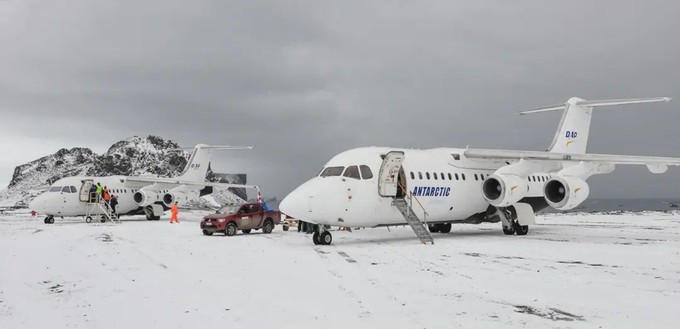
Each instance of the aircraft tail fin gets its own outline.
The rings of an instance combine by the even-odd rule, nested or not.
[[[214,150],[250,150],[254,148],[251,146],[213,146],[202,144],[200,144],[195,146],[191,155],[183,172],[177,178],[184,181],[189,181],[204,182],[206,177],[206,176],[212,156]],[[185,149],[176,149],[180,151]]]
[[[524,111],[519,113],[521,115],[553,111],[564,110],[558,129],[550,146],[547,152],[577,154],[585,154],[588,140],[593,108],[606,106],[661,102],[668,102],[672,99],[668,97],[642,98],[609,100],[588,101],[575,97],[573,97],[564,104],[551,106]]]

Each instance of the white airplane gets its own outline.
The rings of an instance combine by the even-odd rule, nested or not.
[[[586,153],[592,110],[604,106],[659,102],[670,102],[670,97],[594,101],[572,98],[563,104],[522,112],[520,114],[565,110],[552,143],[547,152],[531,151],[439,148],[422,150],[384,147],[356,148],[336,155],[325,165],[319,174],[290,193],[280,204],[280,210],[287,215],[303,221],[319,224],[319,230],[313,236],[313,243],[327,245],[332,242],[329,226],[360,227],[373,227],[409,224],[423,243],[433,243],[432,237],[423,226],[428,225],[429,232],[450,233],[452,223],[502,222],[503,232],[507,235],[526,235],[530,225],[535,224],[535,213],[549,206],[559,210],[567,210],[577,207],[589,196],[589,187],[585,180],[593,175],[611,173],[617,164],[645,165],[653,173],[663,173],[671,166],[680,165],[680,158],[592,154]]]
[[[211,158],[213,150],[231,150],[252,149],[252,147],[214,146],[200,144],[195,147],[182,174],[175,178],[170,178],[121,176],[91,177],[77,176],[60,179],[53,184],[50,189],[33,200],[29,205],[30,209],[46,215],[44,222],[48,224],[54,223],[54,217],[74,217],[85,216],[87,223],[91,222],[93,216],[101,216],[103,222],[110,215],[105,207],[93,200],[89,191],[93,185],[98,183],[109,188],[110,193],[118,197],[117,214],[122,215],[130,215],[145,214],[148,220],[159,220],[161,215],[176,202],[181,205],[189,201],[212,193],[214,188],[225,189],[233,187],[240,188],[259,188],[256,186],[205,182],[205,178]]]

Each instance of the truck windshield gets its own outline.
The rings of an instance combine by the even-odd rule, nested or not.
[[[235,206],[231,205],[229,206],[225,206],[218,210],[217,213],[220,214],[233,214],[237,212],[240,208],[240,206]]]

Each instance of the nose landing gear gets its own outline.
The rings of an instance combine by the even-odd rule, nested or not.
[[[319,227],[318,231],[314,232],[313,235],[313,241],[315,245],[329,245],[331,244],[333,239],[331,233],[323,226],[319,226]]]
[[[53,224],[55,221],[53,216],[52,215],[48,215],[50,216],[45,217],[44,222],[46,224]]]

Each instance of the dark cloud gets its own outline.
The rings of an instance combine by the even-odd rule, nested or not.
[[[517,110],[561,102],[574,95],[588,99],[668,95],[680,97],[678,19],[680,5],[670,1],[537,1],[333,1],[119,1],[110,3],[39,1],[21,0],[0,3],[0,105],[5,139],[0,144],[4,151],[27,145],[21,140],[50,140],[50,145],[103,147],[131,135],[159,134],[188,146],[197,143],[256,145],[256,151],[230,153],[219,157],[216,170],[245,172],[272,194],[283,195],[312,175],[334,154],[355,146],[382,145],[413,147],[460,146],[543,150],[551,140],[560,116],[551,114],[517,118]],[[595,113],[589,148],[590,152],[680,156],[674,137],[679,116],[674,103]],[[619,169],[614,174],[593,178],[593,195],[601,197],[678,195],[676,189],[662,182],[680,177],[677,169],[664,176],[654,176],[639,168]],[[22,156],[40,157],[44,149],[27,147]],[[10,158],[0,165],[2,177],[11,177]]]

